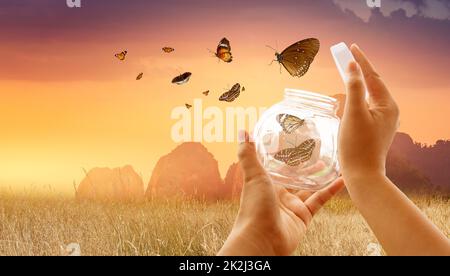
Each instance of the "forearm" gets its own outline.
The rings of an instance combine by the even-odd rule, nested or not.
[[[450,243],[446,236],[400,191],[387,177],[381,175],[369,176],[353,176],[345,179],[350,196],[357,207],[368,223],[385,250],[390,255],[450,255]]]

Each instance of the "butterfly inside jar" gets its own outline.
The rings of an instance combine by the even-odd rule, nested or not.
[[[289,144],[289,147],[277,151],[273,157],[275,160],[280,161],[291,167],[295,167],[310,161],[317,146],[316,140],[308,136],[311,134],[307,124],[306,119],[302,119],[296,116],[282,113],[277,115],[276,119],[278,123],[283,129],[278,138],[281,144]],[[300,144],[297,144],[297,139],[300,138],[304,141]],[[294,142],[292,138],[296,139]],[[301,127],[305,126],[305,128]]]

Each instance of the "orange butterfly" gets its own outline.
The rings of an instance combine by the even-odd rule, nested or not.
[[[228,63],[232,62],[233,58],[232,56],[230,43],[228,39],[224,38],[219,42],[219,44],[216,51],[215,56],[221,60],[227,63]]]
[[[127,51],[123,51],[123,52],[116,54],[115,53],[115,57],[119,59],[120,61],[124,61],[126,57],[127,53]]]

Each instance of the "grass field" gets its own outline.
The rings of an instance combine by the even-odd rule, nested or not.
[[[211,204],[180,200],[162,201],[154,201],[128,204],[108,203],[78,202],[68,197],[46,196],[14,195],[5,193],[0,195],[0,255],[61,255],[67,244],[79,243],[82,255],[214,255],[219,249],[226,238],[235,217],[238,207],[236,202],[226,202]],[[296,251],[295,255],[368,255],[367,244],[377,241],[348,198],[342,197],[329,202],[314,220],[305,239]],[[450,232],[450,202],[448,198],[428,197],[415,197],[415,201],[426,214],[449,236]]]

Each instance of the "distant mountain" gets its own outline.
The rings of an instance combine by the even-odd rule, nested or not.
[[[429,189],[439,191],[446,193],[450,193],[450,140],[445,141],[441,140],[437,141],[435,145],[429,146],[418,143],[415,143],[409,135],[404,133],[398,133],[394,139],[391,149],[388,156],[391,160],[390,164],[397,164],[400,162],[393,162],[394,160],[399,159],[404,160],[419,173],[428,179],[429,185]]]
[[[80,200],[113,201],[131,201],[142,200],[144,197],[144,184],[141,177],[139,176],[131,166],[123,166],[125,167],[112,169],[108,168],[94,168],[89,171],[79,185],[76,192],[76,198]]]
[[[154,168],[146,193],[146,197],[170,197],[183,196],[200,199],[215,200],[223,198],[227,196],[228,192],[221,178],[218,167],[218,163],[213,156],[202,144],[190,142],[181,144],[171,152],[165,156],[161,157]]]
[[[229,168],[226,175],[225,180],[225,185],[227,188],[227,197],[232,198],[239,198],[242,190],[244,180],[242,171],[241,171],[239,163],[233,163]]]

